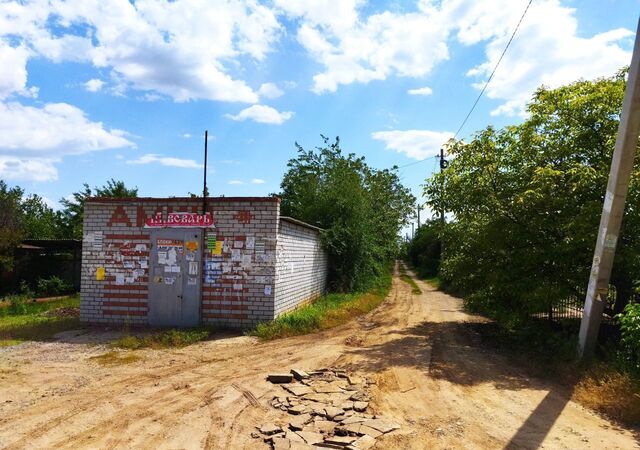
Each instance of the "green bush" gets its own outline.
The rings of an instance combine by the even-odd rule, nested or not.
[[[14,315],[22,315],[27,314],[27,302],[31,300],[31,298],[27,296],[19,294],[20,295],[13,295],[8,298],[9,304],[8,310],[9,314]]]
[[[38,279],[37,286],[36,290],[38,295],[48,295],[53,296],[68,293],[72,290],[72,286],[68,283],[57,276],[53,276],[45,279],[42,278]]]
[[[619,353],[625,367],[636,374],[640,374],[640,304],[636,303],[631,303],[626,306],[623,312],[617,316],[620,325],[621,333],[621,348]]]

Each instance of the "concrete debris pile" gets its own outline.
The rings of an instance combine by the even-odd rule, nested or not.
[[[290,374],[271,374],[266,378],[273,383],[280,384],[284,391],[282,395],[274,397],[271,401],[272,406],[289,414],[286,425],[264,424],[258,428],[259,433],[251,434],[256,438],[261,438],[272,445],[273,450],[296,450],[325,448],[347,450],[364,450],[375,446],[376,438],[399,428],[393,421],[367,413],[370,399],[369,386],[374,383],[369,379],[350,374],[343,370],[330,368],[307,372],[301,370],[293,369]]]

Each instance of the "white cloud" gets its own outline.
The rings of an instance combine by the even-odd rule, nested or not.
[[[241,185],[245,183],[241,180],[231,180],[227,182],[229,183],[227,184],[232,185]]]
[[[251,180],[252,185],[253,184],[264,184],[267,182],[263,179],[255,178]]]
[[[154,163],[169,167],[184,168],[199,169],[205,167],[201,164],[192,159],[184,159],[172,157],[168,157],[155,154],[146,154],[137,159],[125,161],[128,164],[150,164]]]
[[[252,120],[259,123],[272,124],[280,125],[281,124],[293,117],[294,113],[286,111],[284,112],[280,112],[273,108],[265,105],[253,105],[242,110],[236,115],[227,114],[224,116],[232,120],[239,121]]]
[[[182,137],[186,139],[189,139],[193,136],[189,133],[185,133],[181,135],[183,136]]]
[[[258,92],[259,96],[265,98],[270,99],[274,99],[279,97],[283,95],[284,93],[276,84],[272,83],[265,83],[260,86]]]
[[[58,180],[58,173],[54,163],[59,161],[55,159],[45,159],[47,158],[36,159],[18,158],[20,157],[0,155],[0,179],[19,181],[34,181],[41,182]]]
[[[16,102],[0,103],[0,177],[6,179],[48,181],[58,179],[55,164],[67,155],[74,155],[114,148],[135,147],[134,143],[128,140],[124,131],[116,129],[106,129],[102,123],[89,121],[84,112],[74,106],[64,103],[52,103],[39,107],[24,106]]]
[[[431,95],[433,91],[430,87],[424,87],[422,88],[410,89],[406,92],[411,95],[427,96]]]
[[[87,62],[98,68],[110,70],[111,77],[121,83],[120,92],[129,88],[170,97],[179,102],[200,99],[227,101],[256,102],[259,96],[242,80],[236,79],[231,73],[240,57],[248,57],[258,61],[263,60],[280,35],[282,29],[273,10],[252,0],[231,1],[225,0],[178,0],[171,2],[144,0],[133,2],[114,0],[84,0],[80,2],[34,0],[30,2],[5,2],[0,5],[0,39],[11,37],[12,47],[3,42],[0,52],[1,66],[7,68],[0,76],[0,94],[7,90],[16,92],[25,87],[26,78],[25,74],[26,60],[30,57],[41,56],[56,62],[65,61]]]
[[[428,157],[437,155],[442,147],[454,134],[450,132],[441,132],[426,130],[393,130],[391,131],[381,131],[372,133],[373,139],[385,142],[387,148],[404,154],[408,157],[414,159],[423,159]]]
[[[99,79],[91,79],[84,83],[84,85],[85,89],[90,92],[97,92],[101,90],[105,83],[105,82]]]

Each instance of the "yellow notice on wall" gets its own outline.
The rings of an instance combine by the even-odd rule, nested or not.
[[[215,246],[211,251],[211,254],[214,255],[220,255],[222,254],[223,242],[221,241],[216,241]]]
[[[96,280],[99,281],[103,281],[105,277],[105,268],[103,267],[97,267],[96,272]]]
[[[198,242],[196,241],[186,241],[185,245],[186,249],[190,252],[193,252],[197,250],[198,248]]]

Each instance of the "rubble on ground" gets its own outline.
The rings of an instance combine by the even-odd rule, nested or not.
[[[324,448],[346,450],[365,450],[374,446],[377,438],[400,428],[394,421],[368,413],[370,398],[369,388],[373,380],[348,373],[342,369],[328,368],[308,372],[293,368],[290,374],[272,374],[267,376],[267,380],[280,385],[283,390],[282,395],[276,396],[270,402],[271,406],[289,414],[284,422],[286,426],[267,423],[257,427],[259,433],[252,433],[253,437],[262,439],[271,445],[274,450],[299,450]]]

